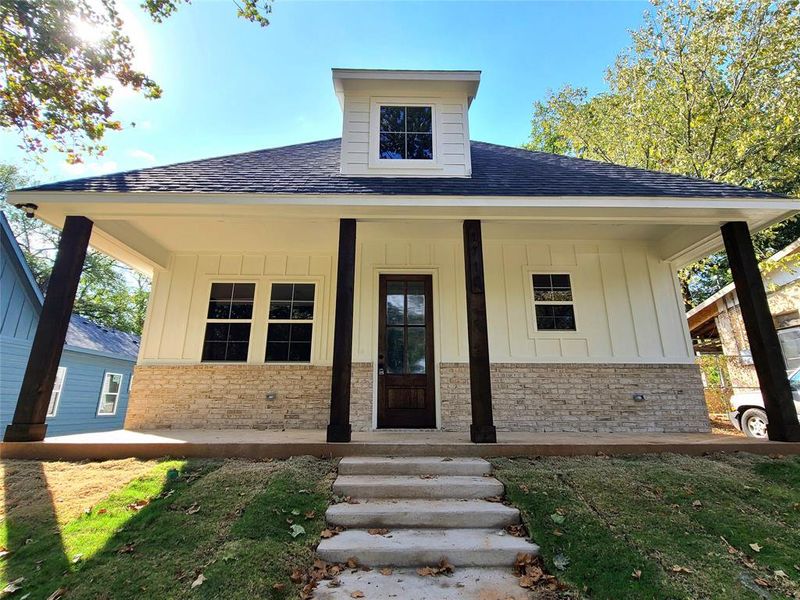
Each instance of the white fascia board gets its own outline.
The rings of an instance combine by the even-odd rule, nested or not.
[[[252,204],[356,207],[360,206],[451,207],[480,207],[579,208],[584,207],[607,208],[646,208],[650,209],[673,208],[702,209],[757,209],[786,212],[788,216],[800,211],[800,201],[788,198],[735,198],[612,196],[451,196],[447,195],[311,194],[260,194],[244,193],[186,192],[153,193],[149,192],[84,192],[62,191],[55,192],[17,191],[8,193],[12,201],[26,201],[36,199],[40,202],[63,203],[124,203],[129,202],[153,204],[198,204],[245,205]]]

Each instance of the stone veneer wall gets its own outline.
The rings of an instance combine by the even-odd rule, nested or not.
[[[278,430],[285,429],[326,429],[329,420],[331,367],[324,366],[300,365],[242,365],[205,364],[201,365],[141,365],[136,367],[124,427],[131,429],[237,428]],[[372,395],[372,371],[370,363],[353,363],[351,389],[351,421],[354,431],[371,429]],[[276,400],[266,400],[269,392],[276,392]]]
[[[692,364],[539,364],[500,363],[491,365],[494,422],[499,431],[566,432],[706,432],[710,431],[699,368]],[[442,363],[440,367],[443,429],[450,431],[468,431],[470,420],[469,368],[465,363]],[[642,392],[647,399],[643,402],[635,402],[631,396]]]
[[[494,421],[500,431],[603,432],[706,432],[709,428],[699,370],[695,365],[573,364],[492,364]],[[326,429],[329,417],[331,367],[305,365],[144,365],[136,367],[125,424],[128,429],[238,428],[255,429]],[[471,420],[468,364],[441,363],[440,372],[442,428],[449,431],[468,431]],[[372,429],[373,371],[371,363],[354,363],[351,386],[351,424],[355,432]],[[646,402],[633,402],[633,393],[645,393]],[[276,392],[276,400],[266,400],[268,392]]]

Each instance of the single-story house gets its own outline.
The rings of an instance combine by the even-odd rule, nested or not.
[[[726,387],[730,387],[734,393],[757,390],[759,384],[736,290],[734,283],[726,286],[687,313],[690,332],[697,353],[717,353],[726,357]],[[800,368],[800,238],[779,252],[765,260],[762,267],[770,313],[779,338],[782,356],[787,372]]]
[[[78,315],[72,314],[45,415],[49,434],[70,434],[120,429],[124,423],[133,371],[139,348],[138,336],[104,327]],[[0,426],[4,428],[12,421],[24,374],[42,308],[44,297],[17,243],[4,215],[0,212]]]
[[[750,233],[794,214],[798,201],[758,190],[470,140],[469,111],[479,89],[480,71],[404,71],[333,69],[333,84],[343,113],[341,138],[43,185],[11,193],[12,200],[64,230],[64,257],[58,275],[67,288],[45,328],[55,340],[64,326],[56,309],[70,303],[69,290],[87,243],[153,276],[153,287],[125,425],[130,429],[205,428],[327,429],[328,441],[349,442],[352,430],[469,430],[473,442],[495,442],[497,430],[556,432],[707,432],[709,423],[675,272],[682,266],[726,245],[737,281],[754,297],[745,320],[759,323],[764,311],[755,278]],[[797,421],[786,416],[784,387],[769,356],[774,334],[764,330],[753,352],[770,385],[773,439],[800,437]],[[26,411],[6,432],[6,440],[34,440],[43,433],[35,414],[42,395],[32,392],[19,398]],[[30,364],[30,378],[48,381],[49,372]]]

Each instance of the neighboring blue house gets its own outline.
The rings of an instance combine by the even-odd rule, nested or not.
[[[132,375],[139,348],[139,337],[103,327],[77,315],[72,315],[47,417],[48,436],[118,429],[123,428]],[[16,241],[4,215],[0,214],[0,432],[11,422],[44,298]]]

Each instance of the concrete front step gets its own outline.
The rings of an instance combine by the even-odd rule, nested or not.
[[[381,500],[364,501],[357,504],[342,503],[331,505],[326,512],[326,520],[332,526],[363,529],[388,527],[435,528],[502,528],[508,525],[519,523],[520,518],[518,509],[497,503],[480,500],[430,500],[407,499],[395,501]]]
[[[473,567],[512,566],[518,553],[538,554],[538,546],[522,538],[515,537],[496,529],[399,529],[384,535],[372,535],[364,530],[347,530],[331,538],[322,540],[316,552],[323,559],[330,562],[344,562],[353,557],[361,564],[369,566],[395,566],[399,567],[434,566],[444,557],[456,567]]]
[[[398,568],[384,574],[377,570],[364,571],[360,569],[354,573],[348,570],[344,571],[333,585],[328,581],[321,581],[314,593],[315,600],[350,600],[358,596],[357,592],[361,592],[365,600],[530,600],[530,595],[526,589],[520,587],[518,578],[508,568],[469,568],[457,569],[452,575],[435,577],[418,575],[414,569],[406,568]]]
[[[491,472],[491,465],[485,460],[480,458],[416,457],[345,457],[339,462],[338,470],[340,475],[440,475],[463,476],[482,476]]]
[[[502,483],[492,477],[460,476],[437,476],[430,478],[418,476],[393,476],[339,475],[333,485],[333,493],[358,499],[378,498],[463,499],[477,499],[501,495],[504,489]]]

